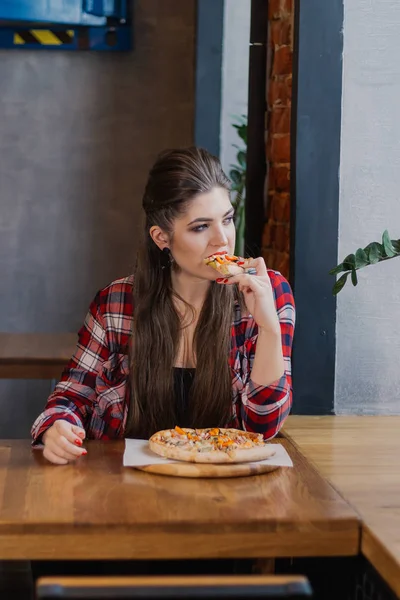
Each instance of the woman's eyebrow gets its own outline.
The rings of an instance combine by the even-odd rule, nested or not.
[[[212,222],[213,220],[214,219],[206,218],[197,218],[195,219],[189,223],[188,222],[188,226],[189,226],[194,223],[199,222]],[[223,216],[223,218],[227,217],[227,216],[235,211],[235,210],[233,207],[227,211]]]

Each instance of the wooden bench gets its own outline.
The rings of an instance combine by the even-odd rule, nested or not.
[[[272,576],[200,576],[132,577],[84,577],[44,578],[38,581],[36,588],[38,600],[68,599],[103,600],[133,599],[137,600],[152,599],[174,600],[178,598],[202,599],[207,598],[225,600],[234,598],[238,600],[261,598],[275,599],[312,597],[311,588],[306,578],[301,576]]]
[[[74,352],[77,341],[77,334],[71,333],[0,333],[0,378],[5,379],[59,379],[62,371]]]

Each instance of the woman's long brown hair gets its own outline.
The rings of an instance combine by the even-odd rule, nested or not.
[[[223,171],[218,159],[199,147],[167,151],[161,154],[150,172],[143,199],[143,206],[146,216],[144,238],[138,252],[133,295],[134,316],[130,354],[130,370],[131,396],[125,434],[132,437],[147,438],[160,429],[172,428],[177,424],[173,374],[182,329],[182,325],[173,300],[177,295],[172,288],[171,273],[172,266],[166,263],[165,257],[150,236],[149,231],[154,224],[171,236],[175,219],[185,213],[190,202],[197,194],[210,192],[215,186],[230,190],[230,183]],[[196,362],[196,373],[190,392],[189,401],[192,426],[198,428],[225,425],[230,419],[232,411],[232,384],[228,359],[229,355],[234,302],[234,293],[231,287],[218,285],[212,281],[194,333],[193,345]]]

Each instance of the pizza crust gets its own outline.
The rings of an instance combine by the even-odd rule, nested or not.
[[[235,275],[242,274],[246,272],[246,266],[249,259],[245,259],[245,264],[239,267],[237,264],[238,257],[234,256],[231,256],[231,260],[226,259],[223,255],[218,256],[218,259],[224,261],[222,262],[217,261],[214,255],[204,260],[204,263],[212,268],[222,275],[226,277],[230,277]]]
[[[272,444],[264,443],[261,445],[250,448],[241,448],[227,449],[226,451],[212,448],[208,451],[200,451],[194,448],[190,448],[171,446],[161,442],[161,437],[166,434],[168,430],[163,430],[153,435],[149,441],[149,448],[155,453],[169,459],[187,462],[215,464],[254,462],[264,460],[273,456],[276,452]],[[258,434],[252,434],[248,432],[239,432],[250,438],[259,438]],[[235,430],[224,429],[218,428],[222,435],[227,435],[231,431],[238,432]],[[193,430],[183,428],[185,432]]]
[[[215,263],[207,265],[210,266],[215,270],[222,275],[226,276],[232,276],[240,274],[243,274],[245,271],[244,267],[239,266],[233,263],[229,264],[226,264]]]

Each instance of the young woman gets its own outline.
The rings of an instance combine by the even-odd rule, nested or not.
[[[114,282],[96,294],[80,332],[76,351],[42,413],[32,426],[33,441],[44,443],[44,456],[53,463],[65,464],[86,453],[81,442],[85,437],[103,439],[128,437],[147,438],[158,430],[178,425],[189,427],[230,426],[263,433],[266,440],[276,435],[290,411],[292,399],[291,380],[291,352],[294,324],[294,302],[289,284],[281,274],[267,269],[262,258],[251,259],[248,265],[255,268],[256,274],[239,274],[224,280],[203,260],[218,252],[232,253],[235,245],[234,211],[229,197],[230,183],[216,158],[200,148],[167,151],[161,154],[150,172],[143,199],[143,207],[146,217],[145,229],[134,275]]]

